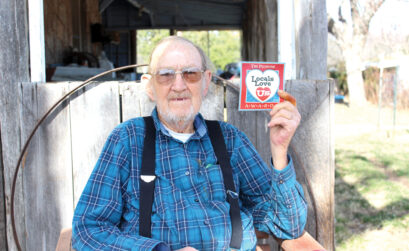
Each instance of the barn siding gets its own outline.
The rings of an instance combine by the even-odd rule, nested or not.
[[[20,125],[21,95],[19,82],[29,82],[28,51],[28,39],[26,19],[27,13],[27,6],[25,1],[9,0],[0,2],[0,50],[1,54],[0,61],[0,108],[1,146],[2,162],[0,168],[0,250],[7,250],[7,243],[11,251],[16,249],[12,233],[10,217],[10,202],[11,184],[17,157],[20,151]],[[25,231],[24,226],[24,213],[21,172],[16,187],[16,198],[15,211],[19,216],[16,220],[19,235],[23,236]]]

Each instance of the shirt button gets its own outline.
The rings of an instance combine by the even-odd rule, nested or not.
[[[185,174],[187,176],[191,173],[188,171],[186,171]]]
[[[196,199],[193,201],[198,202],[199,202],[199,199]]]
[[[285,182],[282,180],[280,180],[279,183],[282,184]]]
[[[288,208],[292,208],[292,205],[290,204],[287,205]]]
[[[210,223],[208,220],[204,220],[204,224],[207,225],[211,224]]]

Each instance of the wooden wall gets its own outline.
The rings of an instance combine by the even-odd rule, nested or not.
[[[0,163],[0,250],[7,250],[7,243],[10,250],[16,250],[14,243],[10,226],[10,201],[11,179],[18,154],[20,150],[20,115],[21,106],[19,82],[25,82],[29,81],[28,52],[28,38],[26,21],[27,11],[26,1],[8,0],[6,1],[0,1],[0,103],[0,119],[1,137],[0,154],[1,152]],[[24,226],[24,208],[21,203],[16,205],[15,210],[19,217],[15,220],[19,226]],[[23,198],[21,178],[21,173],[17,185],[17,190],[16,199],[22,202]],[[19,233],[22,237],[25,229],[19,228]]]
[[[44,24],[45,46],[45,56],[47,65],[54,64],[62,64],[65,54],[74,48],[80,52],[87,52],[92,53],[98,57],[102,48],[101,44],[91,44],[91,24],[97,23],[101,23],[101,18],[98,7],[99,7],[98,0],[61,0],[57,1],[53,0],[43,0],[44,10]]]
[[[23,173],[24,187],[25,223],[17,227],[25,229],[26,235],[19,235],[20,241],[25,240],[25,250],[51,250],[55,249],[60,230],[65,227],[71,227],[73,211],[108,135],[116,125],[120,124],[120,118],[126,120],[133,117],[150,115],[154,105],[144,93],[144,88],[139,84],[131,83],[106,82],[92,84],[79,91],[57,109],[50,116],[39,129],[31,142],[24,164]],[[80,83],[72,82],[53,84],[22,84],[20,99],[23,107],[21,116],[22,132],[21,137],[24,143],[36,123],[51,106],[64,94],[76,87]],[[208,119],[223,119],[223,86],[212,85],[209,96],[204,104],[202,112]]]
[[[31,143],[23,169],[26,238],[20,234],[20,240],[25,239],[25,249],[53,250],[57,243],[59,232],[63,227],[70,227],[74,208],[97,159],[101,149],[109,133],[120,121],[139,116],[149,115],[154,106],[147,97],[141,84],[126,82],[104,82],[92,84],[74,95],[53,113],[40,128]],[[310,217],[307,229],[313,236],[316,232],[315,217],[319,220],[319,240],[324,244],[328,242],[326,233],[331,233],[331,213],[331,187],[333,174],[331,137],[331,112],[333,96],[332,82],[327,81],[288,81],[287,89],[296,96],[303,119],[291,146],[297,169],[298,179],[303,185],[309,202],[313,193],[319,206],[317,212],[310,202]],[[57,84],[22,84],[20,97],[23,109],[21,115],[22,133],[21,137],[24,142],[35,123],[57,99],[80,83],[59,83]],[[238,112],[238,93],[236,89],[228,87],[226,95],[227,113],[227,120],[241,129],[247,134],[266,161],[270,158],[266,124],[269,116],[264,112]],[[210,91],[201,109],[202,114],[209,119],[223,120],[223,110],[224,94],[223,87],[212,84]],[[307,177],[314,186],[310,192],[306,182]],[[307,89],[309,94],[305,95]]]

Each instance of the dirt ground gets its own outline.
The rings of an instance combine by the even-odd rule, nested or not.
[[[395,127],[395,129],[409,129],[409,110],[396,110],[395,113],[391,107],[382,107],[381,109],[376,105],[372,104],[368,104],[364,107],[358,107],[354,108],[344,104],[335,104],[334,114],[335,112],[335,128],[334,132],[335,140],[341,138],[341,137],[357,135],[368,132],[377,131],[382,131],[386,133],[391,133]]]

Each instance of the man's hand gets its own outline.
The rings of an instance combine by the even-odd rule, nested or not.
[[[181,249],[175,250],[178,251],[198,251],[198,250],[192,247],[186,247]]]
[[[296,102],[295,98],[286,92],[279,89],[278,95],[285,100],[285,101],[278,104],[274,106],[270,113],[271,119],[267,126],[270,128],[270,143],[273,162],[275,168],[280,170],[284,169],[287,165],[287,155],[288,147],[293,136],[301,120],[301,116],[298,111],[296,107]]]

